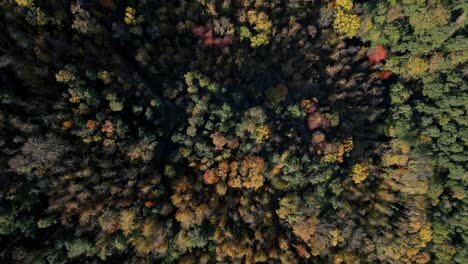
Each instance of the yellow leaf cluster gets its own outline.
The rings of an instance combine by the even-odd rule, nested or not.
[[[405,67],[405,73],[410,76],[417,76],[422,74],[428,71],[429,69],[429,63],[424,60],[424,59],[417,57],[411,57]]]
[[[386,154],[382,156],[382,158],[383,166],[388,167],[393,166],[391,165],[405,166],[408,161],[409,157],[405,155],[391,154]]]
[[[455,186],[450,190],[452,191],[451,196],[456,199],[462,200],[466,197],[466,193],[463,187],[461,186]]]
[[[337,162],[341,163],[344,161],[343,158],[344,154],[349,152],[351,151],[353,147],[353,143],[352,138],[348,138],[343,141],[343,143],[337,143],[327,144],[324,151],[324,155],[321,159],[322,162],[331,163]]]
[[[268,19],[268,15],[264,12],[258,12],[254,10],[251,10],[247,12],[247,16],[249,23],[254,25],[254,29],[259,32],[268,32],[270,31],[272,26],[272,22]]]
[[[333,23],[333,27],[336,32],[343,35],[348,38],[351,38],[357,35],[358,32],[360,27],[360,20],[358,16],[357,15],[345,13],[342,8],[338,8],[336,9],[335,10],[335,14]]]
[[[125,12],[124,22],[127,24],[134,24],[135,22],[135,9],[134,9],[131,7],[126,7]]]
[[[180,222],[181,227],[185,229],[189,229],[195,225],[200,225],[206,219],[211,215],[211,209],[206,203],[201,203],[196,205],[191,205],[188,207],[183,204],[181,208],[176,212],[175,216],[176,220]]]
[[[97,77],[106,84],[109,84],[111,81],[111,76],[109,72],[105,71],[102,71],[98,72],[98,73]]]
[[[331,244],[334,246],[336,246],[339,242],[343,241],[343,238],[341,237],[341,233],[339,229],[337,228],[335,229],[331,231],[330,230],[331,240]]]
[[[75,95],[75,96],[70,97],[69,100],[71,103],[78,103],[80,101],[80,97]]]
[[[368,165],[361,163],[357,163],[359,164],[355,164],[352,168],[351,175],[354,182],[354,183],[358,184],[365,180],[369,174],[369,169]]]
[[[312,101],[308,99],[303,99],[300,104],[301,108],[302,108],[307,111],[310,107],[310,106],[312,103]]]
[[[368,18],[364,21],[363,26],[363,28],[364,32],[368,32],[373,26],[372,19]]]
[[[25,7],[33,5],[33,0],[15,0],[15,2],[16,2],[18,6]]]
[[[356,15],[348,13],[352,9],[353,5],[352,0],[336,0],[334,8],[334,16],[333,27],[336,32],[345,37],[350,38],[354,37],[358,33],[360,26],[360,18]],[[372,25],[365,25],[370,28]]]
[[[258,12],[254,10],[247,11],[247,20],[251,26],[252,24],[254,28],[258,35],[252,35],[249,30],[245,27],[241,27],[240,30],[241,39],[249,39],[251,42],[251,47],[255,48],[263,45],[267,45],[269,42],[269,36],[271,32],[272,23],[269,19],[267,14],[264,12]]]
[[[395,139],[390,142],[391,147],[395,150],[399,150],[402,154],[408,154],[410,151],[410,146],[408,142],[403,140]]]
[[[69,71],[65,70],[60,70],[55,76],[55,77],[58,82],[67,83],[67,82],[75,80],[75,77],[73,73]]]
[[[224,258],[225,257],[229,257],[235,259],[240,259],[246,256],[247,255],[252,255],[251,249],[250,249],[242,243],[237,243],[229,241],[230,242],[224,242],[220,244],[217,245],[216,250],[217,259],[220,260]],[[245,263],[249,263],[251,262],[247,262]]]
[[[393,140],[390,142],[391,150],[391,151],[386,153],[382,156],[382,160],[383,166],[388,167],[392,166],[393,165],[401,166],[405,166],[407,163],[409,159],[408,154],[410,151],[410,146],[407,141],[401,140]]]
[[[419,236],[423,243],[426,244],[432,240],[432,232],[430,224],[426,224],[421,228],[419,232]]]
[[[353,148],[353,142],[352,137],[349,137],[345,139],[343,143],[344,148],[344,152],[346,153],[351,151]]]
[[[349,11],[353,7],[353,3],[352,0],[336,0],[335,4],[340,7],[344,9],[345,10]]]
[[[258,141],[259,142],[270,138],[270,131],[269,127],[265,125],[262,125],[256,128],[256,141]]]

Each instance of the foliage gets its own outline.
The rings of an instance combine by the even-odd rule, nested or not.
[[[336,32],[348,38],[351,38],[357,35],[358,31],[360,27],[360,18],[356,15],[348,13],[353,8],[353,2],[350,0],[340,0],[335,2],[334,11],[334,16],[333,27]]]
[[[365,180],[368,176],[369,172],[368,173],[369,167],[364,164],[355,164],[352,168],[351,174],[352,180],[353,178],[354,183],[358,184]]]
[[[124,22],[127,24],[134,24],[135,22],[135,9],[134,9],[131,7],[126,7],[125,11],[125,15]]]
[[[0,0],[2,35],[0,42],[0,215],[0,263],[426,263],[466,263],[466,188],[467,163],[466,4],[461,0],[283,1],[244,0],[224,1],[191,0],[185,1],[54,1]]]
[[[24,7],[30,6],[33,5],[33,0],[15,0],[15,1],[19,6]]]
[[[401,76],[398,81],[390,87],[391,105],[391,117],[388,122],[390,127],[389,132],[392,137],[411,142],[415,149],[412,151],[421,153],[435,165],[436,178],[432,180],[427,195],[431,199],[433,207],[428,212],[439,231],[435,232],[429,252],[433,255],[438,262],[464,263],[466,259],[458,249],[465,247],[465,239],[456,240],[466,236],[466,225],[455,224],[452,219],[461,217],[466,209],[466,204],[458,202],[457,197],[461,189],[466,190],[466,142],[463,138],[466,131],[466,90],[465,78],[467,73],[457,63],[466,63],[466,58],[459,52],[466,41],[465,22],[467,7],[462,1],[436,1],[427,3],[423,1],[405,1],[398,3],[391,1],[373,1],[368,6],[374,25],[365,38],[373,43],[385,46],[390,54],[382,67]],[[382,157],[385,166],[401,166],[409,161],[408,151],[393,152]],[[457,190],[455,196],[450,196],[451,190],[455,185]],[[459,59],[446,59],[456,54]]]

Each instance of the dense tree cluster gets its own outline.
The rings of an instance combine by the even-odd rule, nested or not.
[[[461,0],[373,0],[369,1],[269,0],[116,1],[112,0],[5,0],[0,2],[0,81],[0,262],[10,263],[446,263],[467,263],[467,134],[467,75],[468,45],[466,25],[467,4]]]

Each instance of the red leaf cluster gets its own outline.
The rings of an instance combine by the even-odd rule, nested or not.
[[[328,120],[322,115],[318,112],[316,112],[316,111],[318,107],[318,100],[314,98],[315,99],[312,99],[309,106],[308,105],[307,114],[308,114],[307,119],[307,124],[310,130],[314,130],[322,126],[323,127],[327,127],[329,124],[329,120]]]
[[[196,37],[201,38],[205,41],[204,42],[205,46],[217,46],[215,47],[223,46],[227,46],[232,44],[232,38],[228,36],[227,36],[220,38],[213,37],[213,30],[211,27],[197,26],[192,31],[192,32]]]
[[[368,57],[368,64],[371,65],[378,63],[387,58],[388,54],[387,50],[383,46],[379,45],[377,46],[376,46],[374,50]]]
[[[206,28],[202,26],[198,26],[193,28],[192,33],[196,36],[200,38],[205,38]]]
[[[386,80],[391,76],[391,72],[389,71],[381,71],[379,74],[379,78],[382,80]]]

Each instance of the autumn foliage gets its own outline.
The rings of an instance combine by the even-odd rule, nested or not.
[[[212,26],[204,27],[206,26],[196,26],[192,31],[195,36],[203,40],[205,46],[216,46],[214,47],[228,46],[232,44],[232,38],[229,36],[219,37],[215,37],[214,34]]]
[[[391,74],[391,72],[389,71],[381,71],[379,74],[379,78],[382,80],[386,80],[390,78]]]
[[[371,65],[376,64],[386,59],[388,55],[388,53],[384,46],[378,45],[377,45],[369,55],[368,58],[368,64]]]
[[[90,263],[159,263],[163,264],[260,263],[282,264],[313,263],[353,264],[362,263],[441,263],[468,264],[466,206],[468,147],[466,65],[466,6],[462,0],[401,1],[223,0],[152,1],[80,0],[66,1],[0,0],[2,33],[0,47],[0,263],[40,263],[49,264]]]

